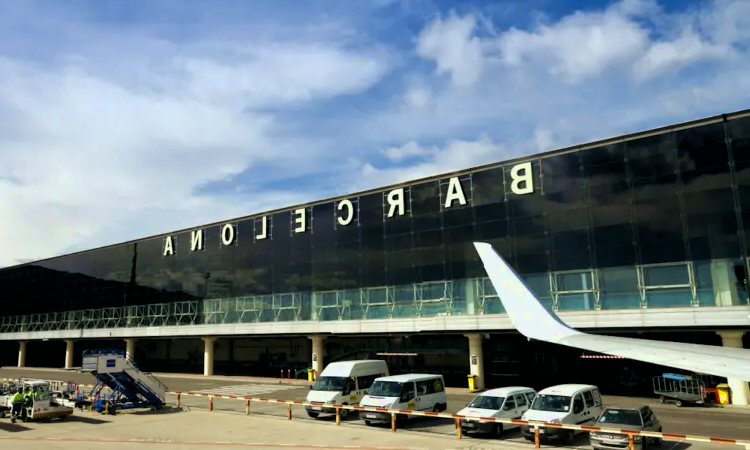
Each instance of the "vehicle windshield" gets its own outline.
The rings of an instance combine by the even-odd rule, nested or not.
[[[643,424],[639,412],[635,410],[625,409],[607,409],[600,417],[598,423],[623,425],[641,427]]]
[[[540,411],[559,412],[567,412],[570,410],[571,396],[553,395],[548,395],[542,394],[535,397],[534,401],[531,408],[532,409]]]
[[[368,391],[368,395],[372,396],[393,397],[399,397],[403,389],[404,385],[401,383],[390,381],[375,381]]]
[[[347,377],[335,377],[323,376],[318,379],[313,386],[313,390],[320,391],[342,391],[348,379]]]
[[[486,409],[499,411],[501,408],[505,399],[504,397],[482,396],[477,396],[469,405],[470,408]]]

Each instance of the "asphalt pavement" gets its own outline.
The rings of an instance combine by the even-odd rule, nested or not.
[[[661,419],[665,432],[737,439],[750,440],[750,428],[746,425],[750,419],[750,409],[738,407],[707,407],[695,406],[679,408],[672,404],[662,404],[654,399],[603,396],[604,405],[648,404]],[[308,392],[307,383],[290,383],[286,380],[266,379],[260,382],[237,377],[205,377],[192,375],[156,374],[171,392],[201,391],[222,394],[286,400],[304,401]],[[21,376],[53,380],[72,381],[83,384],[92,384],[96,381],[90,374],[55,370],[0,368],[0,378],[17,378]],[[403,427],[407,430],[448,435],[455,434],[454,424],[448,419],[417,418],[410,421]],[[467,390],[448,389],[448,413],[454,413],[463,408],[475,396]],[[266,403],[251,403],[252,414],[275,416],[286,416],[286,406]],[[231,412],[245,414],[245,402],[238,400],[214,399],[214,411]],[[181,396],[181,406],[196,410],[208,410],[208,398]],[[312,421],[307,416],[302,407],[295,407],[293,411],[294,418]],[[513,441],[522,441],[517,431],[510,430],[504,438]],[[353,426],[366,426],[353,417],[345,421]],[[316,421],[334,421],[333,417],[323,416]],[[167,400],[174,405],[175,396],[169,396]]]

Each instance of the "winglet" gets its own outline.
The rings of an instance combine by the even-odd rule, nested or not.
[[[482,261],[486,271],[511,321],[516,329],[526,337],[549,342],[559,342],[566,337],[581,333],[569,327],[553,313],[549,312],[513,269],[497,252],[490,244],[481,242],[474,242],[475,247]]]

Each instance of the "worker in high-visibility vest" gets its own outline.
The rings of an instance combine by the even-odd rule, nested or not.
[[[12,399],[11,420],[12,423],[15,423],[18,417],[22,414],[22,410],[24,405],[24,396],[21,389],[19,387],[13,395]]]

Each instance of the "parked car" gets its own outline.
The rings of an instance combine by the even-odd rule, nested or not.
[[[529,408],[536,394],[535,390],[529,387],[504,387],[489,390],[478,395],[464,408],[456,414],[466,416],[466,418],[460,421],[462,432],[472,432],[491,433],[498,437],[505,430],[517,428],[520,425],[489,422],[483,422],[477,419],[481,417],[512,419],[520,419]]]
[[[658,417],[649,406],[629,406],[627,407],[607,407],[597,419],[596,426],[645,431],[662,432],[662,426]],[[590,432],[590,442],[594,449],[603,450],[628,447],[628,438],[626,434],[602,432]],[[650,444],[659,446],[663,443],[661,438],[634,436],[634,443],[636,448],[645,449]]]

